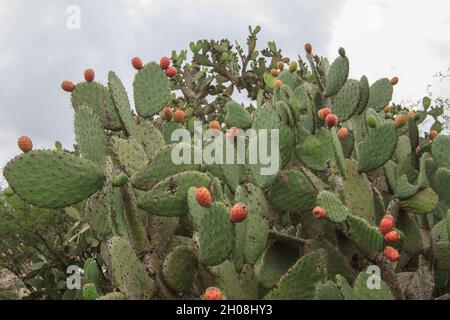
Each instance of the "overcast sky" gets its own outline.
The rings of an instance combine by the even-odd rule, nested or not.
[[[420,99],[437,71],[446,69],[450,64],[450,2],[446,0],[421,1],[411,0],[341,0],[268,1],[260,0],[186,0],[182,1],[136,0],[69,0],[0,0],[0,169],[8,159],[19,153],[16,143],[19,136],[26,135],[31,137],[36,148],[49,148],[59,139],[67,149],[73,145],[72,113],[69,95],[60,89],[61,80],[82,81],[84,68],[95,68],[97,81],[105,83],[108,70],[115,70],[129,89],[135,72],[130,65],[130,58],[140,56],[144,60],[158,60],[163,55],[169,55],[172,49],[188,48],[190,40],[205,38],[227,38],[245,43],[248,25],[261,25],[262,31],[259,36],[261,46],[274,39],[286,55],[294,58],[303,51],[304,43],[311,42],[317,54],[334,58],[340,45],[345,47],[351,63],[351,76],[358,79],[365,73],[371,83],[382,77],[399,76],[400,82],[395,89],[395,101]],[[71,15],[67,10],[73,4],[80,9],[80,29],[69,29],[66,24]],[[438,94],[449,94],[450,86],[440,83]]]

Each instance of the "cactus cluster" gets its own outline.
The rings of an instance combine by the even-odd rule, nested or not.
[[[420,137],[418,126],[430,111],[428,106],[411,114],[407,108],[390,103],[398,78],[377,80],[370,85],[367,77],[349,79],[350,62],[344,49],[340,48],[334,61],[315,55],[311,43],[305,46],[305,59],[291,60],[283,55],[274,42],[260,52],[255,49],[259,27],[249,28],[248,51],[225,40],[191,42],[192,61],[187,63],[187,51],[173,52],[171,58],[163,57],[159,63],[133,58],[132,65],[137,71],[133,83],[134,112],[128,95],[121,81],[113,71],[108,74],[106,85],[94,81],[94,70],[85,71],[86,81],[76,84],[64,80],[61,88],[71,93],[76,141],[75,150],[31,150],[31,141],[21,137],[19,144],[24,152],[6,165],[4,173],[10,187],[20,198],[35,206],[79,210],[80,221],[90,229],[82,231],[97,253],[84,264],[83,287],[79,296],[85,299],[310,299],[429,299],[449,291],[450,249],[450,137],[442,134]],[[194,131],[194,121],[201,121],[204,129],[228,130],[231,136],[238,129],[278,129],[280,145],[280,168],[274,175],[261,175],[262,164],[172,164],[171,155],[175,147],[170,138],[174,129],[183,128]],[[381,269],[380,288],[369,289],[367,268],[374,265]],[[233,100],[234,91],[245,91],[252,102],[246,106]]]

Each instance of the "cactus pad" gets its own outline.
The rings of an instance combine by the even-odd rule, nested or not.
[[[225,119],[225,122],[228,126],[233,127],[242,128],[240,129],[251,128],[253,120],[247,110],[240,104],[234,101],[229,101],[225,106],[227,111]]]
[[[190,290],[192,286],[196,274],[194,271],[197,267],[197,261],[192,251],[187,247],[182,245],[177,247],[171,252],[167,256],[164,261],[163,265],[162,270],[163,275],[166,282],[171,288],[177,292],[186,292]]]
[[[324,96],[332,96],[338,93],[344,85],[348,77],[349,73],[349,61],[347,57],[340,56],[334,60],[329,69],[326,76],[325,85],[325,89]]]
[[[318,205],[325,209],[326,213],[327,213],[326,218],[331,221],[337,223],[345,221],[349,213],[347,207],[341,203],[337,196],[333,193],[328,191],[321,191],[317,197],[317,201]]]
[[[389,79],[384,78],[377,81],[370,86],[369,100],[367,106],[369,108],[374,108],[377,112],[382,111],[385,106],[391,101],[393,93],[393,87]]]
[[[357,111],[359,104],[360,99],[359,84],[360,83],[356,80],[351,79],[346,82],[342,88],[336,95],[332,97],[333,113],[337,115],[340,121],[346,121]]]
[[[408,212],[419,214],[427,214],[432,213],[433,209],[437,206],[439,199],[437,194],[430,188],[425,189],[420,191],[414,196],[410,198],[401,201],[401,208]]]
[[[450,169],[450,137],[445,135],[439,135],[433,140],[432,147],[432,152],[433,158],[439,167],[445,167],[449,169]]]

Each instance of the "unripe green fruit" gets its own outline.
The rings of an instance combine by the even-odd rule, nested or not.
[[[86,284],[85,284],[82,289],[83,299],[86,300],[96,300],[98,296],[97,289],[95,285],[96,284],[90,283]]]
[[[342,48],[339,48],[338,52],[341,57],[345,57],[346,53],[344,48],[340,47]]]
[[[375,128],[377,125],[377,120],[374,115],[369,115],[366,120],[367,121],[367,125],[372,128]]]
[[[297,70],[298,66],[297,62],[295,61],[291,61],[289,64],[289,71],[291,72],[295,72]]]
[[[415,113],[413,117],[414,122],[415,121],[419,121],[421,117],[422,116],[418,113]]]
[[[120,187],[126,184],[128,180],[128,177],[125,175],[124,174],[120,174],[114,178],[113,185],[115,187]]]

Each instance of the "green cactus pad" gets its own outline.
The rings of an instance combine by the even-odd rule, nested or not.
[[[138,114],[145,118],[149,118],[157,114],[165,107],[169,100],[170,96],[170,87],[168,79],[164,72],[157,63],[152,62],[145,65],[136,75],[133,83],[135,107]]]
[[[433,209],[435,208],[439,201],[438,195],[430,188],[427,188],[420,191],[414,196],[410,198],[401,201],[401,206],[402,210],[413,213],[420,214],[428,214],[432,213]]]
[[[341,292],[335,283],[331,281],[324,282],[326,283],[319,282],[316,287],[315,294],[315,300],[344,300],[344,299]]]
[[[147,155],[147,157],[150,161],[154,159],[158,154],[160,150],[164,147],[165,143],[164,139],[160,131],[149,121],[145,120],[146,121],[140,121],[134,133],[134,137],[138,142],[142,144]]]
[[[366,172],[376,169],[384,165],[391,157],[397,145],[397,135],[395,127],[392,121],[387,121],[370,130],[367,140],[358,143],[358,153],[359,155],[358,166],[359,171]]]
[[[368,80],[366,76],[362,76],[359,82],[359,91],[360,95],[359,96],[359,100],[357,109],[357,113],[359,114],[363,113],[366,109],[369,100],[370,90],[369,84]]]
[[[268,289],[273,289],[280,279],[298,259],[298,250],[294,248],[281,243],[276,242],[268,247],[261,256],[255,265],[255,270],[258,281],[261,286]]]
[[[325,89],[324,96],[332,96],[338,93],[344,85],[348,77],[349,73],[349,61],[347,57],[340,56],[335,59],[328,70],[325,81]]]
[[[448,242],[444,242],[440,241],[442,242],[437,242],[433,244],[433,256],[435,260],[435,264],[437,268],[441,269],[450,270],[450,243]]]
[[[145,166],[148,161],[144,150],[141,144],[140,144],[133,138],[123,139],[116,136],[113,136],[110,141],[111,149],[114,154],[116,159],[126,172],[130,175],[138,171]]]
[[[329,220],[335,223],[343,222],[349,214],[347,207],[344,205],[342,203],[334,193],[327,191],[321,191],[317,197],[317,202],[320,207],[324,208],[327,214],[326,217]]]
[[[348,209],[353,215],[363,218],[371,224],[375,224],[375,217],[374,196],[372,190],[372,186],[367,176],[363,173],[359,173],[357,168],[358,164],[355,160],[345,159],[345,162],[347,175],[344,181],[344,188],[345,202]]]
[[[139,204],[140,208],[153,214],[163,216],[173,217],[182,215],[187,212],[187,193],[190,187],[208,187],[211,182],[207,174],[193,171],[187,171],[169,177],[155,185],[152,189],[144,194],[140,199]]]
[[[336,283],[341,292],[341,293],[345,300],[358,300],[358,297],[354,290],[349,284],[345,278],[341,275],[336,275]]]
[[[335,158],[336,160],[336,164],[338,168],[341,175],[341,176],[346,177],[346,170],[344,154],[343,148],[341,144],[340,140],[338,136],[337,129],[335,128],[331,128],[330,131],[331,137],[333,144],[332,143]]]
[[[278,284],[265,298],[267,300],[310,300],[315,298],[315,290],[317,283],[325,280],[327,273],[324,261],[320,251],[316,251],[306,255],[301,258],[283,275]]]
[[[402,175],[397,181],[395,187],[395,192],[396,196],[400,199],[405,199],[409,198],[413,196],[418,192],[419,186],[409,183],[408,179],[406,175]]]
[[[438,194],[441,201],[445,201],[448,206],[450,206],[450,170],[442,167],[443,168],[439,168],[436,172],[436,189]]]
[[[290,70],[282,70],[278,76],[279,77],[277,78],[281,80],[283,84],[288,86],[293,90],[294,90],[303,83],[302,82],[302,81],[298,75],[289,71]]]
[[[294,152],[295,156],[307,167],[313,170],[325,171],[327,167],[327,163],[330,159],[334,159],[333,146],[333,142],[331,136],[330,131],[324,128],[320,128],[315,134],[311,134],[304,130],[300,133],[299,144],[295,147]]]
[[[143,266],[134,252],[132,246],[128,240],[118,237],[112,237],[107,244],[107,251],[106,253],[108,257],[107,261],[110,263],[110,270],[113,281],[113,283],[117,285],[122,293],[129,299],[134,300],[146,300],[152,297],[156,289],[153,281],[147,274]]]
[[[82,289],[83,299],[86,300],[96,300],[98,296],[98,294],[96,286],[94,283],[88,283],[84,285]]]
[[[101,296],[96,300],[126,300],[126,296],[123,294],[119,292],[113,292],[108,294]]]
[[[220,264],[211,268],[212,273],[214,274],[217,285],[220,289],[223,295],[227,297],[227,299],[232,300],[245,299],[243,289],[240,282],[239,275],[234,265],[229,260],[225,260]]]
[[[114,108],[114,103],[107,87],[95,82],[84,82],[78,84],[72,94],[71,102],[75,110],[82,105],[89,107],[95,112],[105,128],[113,130],[117,130],[121,128],[119,118]]]
[[[397,147],[395,151],[395,157],[398,163],[399,163],[405,160],[410,156],[411,152],[411,144],[408,136],[404,135],[403,135],[398,138],[398,142]]]
[[[370,86],[369,100],[367,106],[369,108],[374,108],[377,112],[382,111],[385,106],[391,101],[393,93],[393,87],[389,79],[384,78],[377,81]]]
[[[354,290],[359,300],[395,300],[388,286],[384,282],[384,281],[379,278],[373,280],[380,283],[380,288],[371,288],[367,285],[370,283],[371,277],[377,277],[376,275],[365,272],[361,272],[358,276],[355,282]]]
[[[439,167],[445,167],[450,170],[450,136],[440,134],[433,140],[432,147],[432,152],[433,158]]]
[[[190,145],[189,144],[174,144],[163,147],[153,161],[134,173],[131,178],[133,185],[138,188],[144,190],[148,190],[150,187],[168,177],[186,171],[200,171],[200,164],[194,164],[194,152],[200,153],[201,152]],[[174,164],[171,157],[172,153],[178,150],[191,150],[191,162],[187,164]]]
[[[429,187],[430,185],[428,178],[426,167],[426,163],[427,159],[430,159],[433,164],[435,162],[431,159],[431,154],[427,152],[424,152],[420,158],[419,165],[419,172],[417,182],[420,188],[423,189]],[[433,170],[433,177],[435,174],[435,170]]]
[[[227,207],[223,203],[215,202],[211,205],[209,214],[205,215],[200,221],[198,228],[199,256],[199,261],[204,264],[212,266],[220,264],[228,257],[232,250],[233,234],[233,226],[229,219]]]
[[[76,140],[81,156],[96,163],[101,166],[104,165],[105,160],[109,153],[106,134],[103,129],[103,125],[98,117],[91,108],[81,105],[75,109],[75,116],[74,123]]]
[[[312,209],[315,205],[317,192],[303,173],[297,170],[291,170],[289,171],[284,171],[279,174],[274,182],[271,186],[268,199],[274,206],[280,209],[295,212],[303,212]]]
[[[173,132],[178,129],[184,128],[182,124],[174,121],[170,121],[164,123],[161,130],[161,133],[166,144],[171,144],[179,141],[172,141],[171,137]]]
[[[108,86],[112,97],[114,102],[114,106],[116,111],[119,116],[120,123],[128,135],[134,136],[136,129],[136,125],[134,121],[127,93],[121,81],[114,72],[110,71],[108,75]]]
[[[378,228],[369,225],[367,221],[363,219],[356,216],[349,214],[346,220],[348,228],[348,234],[350,238],[357,244],[359,248],[365,252],[369,253],[378,252],[382,250],[384,245],[383,235],[379,232]]]
[[[98,284],[100,281],[102,277],[102,272],[99,270],[98,265],[96,261],[90,258],[85,261],[85,263],[83,268],[84,272],[84,275],[87,279],[93,283]]]
[[[360,99],[359,84],[358,80],[348,79],[340,91],[336,95],[332,97],[333,113],[337,115],[339,120],[343,122],[347,120],[357,111],[359,104]]]
[[[413,255],[421,251],[424,247],[424,240],[421,233],[416,217],[412,214],[402,212],[398,217],[396,225],[398,229],[402,232],[401,243],[401,247],[407,252]]]
[[[102,168],[87,159],[81,159],[69,153],[46,150],[37,150],[28,152],[17,157],[9,162],[4,169],[3,173],[10,186],[20,198],[36,206],[52,208],[63,208],[79,202],[87,198],[102,187],[105,176]]]
[[[193,284],[194,279],[196,275],[197,261],[194,254],[188,247],[182,245],[177,247],[171,252],[167,256],[164,261],[162,269],[163,276],[166,283],[174,290],[181,293],[186,292],[190,290]]]
[[[225,107],[227,111],[225,119],[225,123],[230,127],[235,127],[243,129],[251,127],[253,122],[252,118],[246,109],[240,104],[234,101],[229,101]]]

